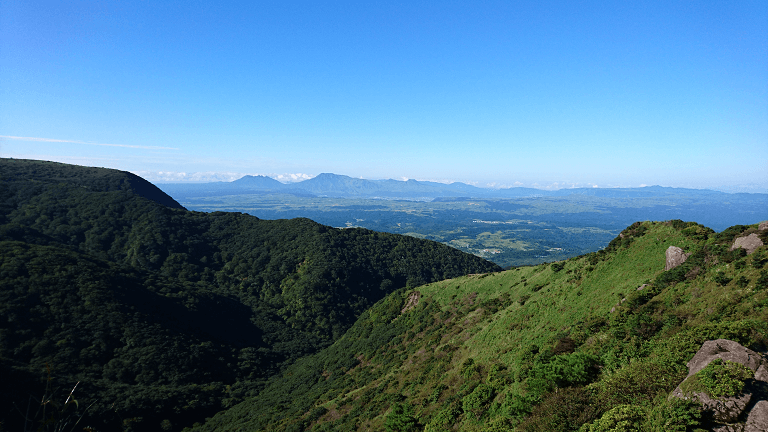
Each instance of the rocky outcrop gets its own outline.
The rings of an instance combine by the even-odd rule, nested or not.
[[[401,311],[401,314],[407,312],[417,306],[420,298],[420,293],[419,291],[415,291],[410,294],[406,300],[405,304]]]
[[[763,246],[763,243],[756,233],[749,234],[751,235],[736,238],[733,245],[732,244],[731,250],[739,248],[745,249],[748,255],[754,252],[758,247]]]
[[[670,270],[684,263],[690,255],[689,253],[685,253],[683,249],[675,246],[670,246],[666,251],[666,258],[665,271]]]
[[[713,398],[705,393],[695,393],[695,396],[702,405],[704,411],[710,411],[714,420],[721,423],[736,423],[751,401],[753,396],[753,393],[745,393],[741,395],[723,398]]]
[[[716,426],[711,429],[712,432],[744,432],[744,425],[742,424],[725,424],[727,425],[722,425]]]
[[[759,231],[768,230],[768,221],[763,221],[758,225],[758,229]]]
[[[672,393],[670,397],[692,398],[701,403],[704,411],[709,413],[715,423],[710,425],[712,431],[742,431],[747,432],[768,431],[768,403],[765,399],[768,395],[768,361],[760,354],[745,347],[734,341],[723,339],[718,339],[705,342],[700,349],[687,364],[689,371],[687,378]],[[745,387],[741,394],[728,397],[715,398],[703,392],[684,393],[682,389],[687,380],[699,372],[715,359],[742,364],[754,373],[754,378],[745,380]]]
[[[744,430],[746,432],[763,432],[768,431],[768,401],[762,400],[757,402],[750,412]]]
[[[743,364],[753,372],[757,372],[758,368],[763,365],[764,360],[761,355],[745,347],[734,341],[723,339],[718,339],[705,342],[697,353],[687,364],[689,371],[688,377],[692,376],[700,371],[709,364],[712,360],[719,359]]]

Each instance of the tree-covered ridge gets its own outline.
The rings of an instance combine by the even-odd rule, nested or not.
[[[9,380],[0,383],[0,393],[17,395],[20,388],[35,389],[28,381],[41,378],[47,363],[63,386],[83,381],[79,391],[99,401],[91,413],[96,422],[109,421],[118,417],[133,419],[136,431],[158,429],[160,420],[200,419],[260,388],[261,382],[286,364],[332,343],[371,305],[394,290],[467,274],[500,270],[494,264],[434,242],[360,229],[336,230],[305,219],[265,221],[241,213],[199,213],[160,204],[138,189],[120,172],[27,161],[4,160],[0,186],[3,206],[0,218],[0,359],[4,368],[27,385],[19,387]],[[0,421],[15,422],[9,404]]]
[[[15,206],[51,187],[62,184],[79,187],[93,191],[128,191],[173,208],[183,208],[178,202],[144,179],[131,173],[111,169],[79,166],[47,161],[16,159],[0,158],[0,216],[12,210]]]
[[[375,430],[400,431],[586,431],[609,430],[644,431],[689,431],[708,427],[709,417],[693,403],[667,397],[687,375],[686,363],[706,339],[730,338],[761,353],[768,349],[768,253],[764,245],[748,256],[743,249],[730,250],[735,238],[755,233],[768,245],[768,231],[758,231],[757,226],[735,226],[719,234],[697,224],[673,221],[666,223],[637,223],[626,229],[604,250],[565,261],[499,273],[464,277],[395,292],[364,313],[347,333],[329,348],[301,360],[271,380],[261,393],[191,429],[195,431],[275,430],[298,431]],[[683,265],[665,272],[665,250],[673,245],[692,253]],[[414,308],[405,310],[416,298],[420,299]]]

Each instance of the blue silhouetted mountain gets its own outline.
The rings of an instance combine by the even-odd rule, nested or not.
[[[314,178],[294,183],[285,184],[265,176],[247,176],[232,182],[190,183],[175,183],[159,184],[158,187],[176,198],[204,197],[250,193],[284,193],[307,196],[346,198],[361,198],[412,199],[429,200],[437,198],[479,197],[492,198],[512,198],[548,195],[552,192],[529,188],[517,188],[499,189],[481,188],[459,182],[447,184],[438,182],[410,180],[404,181],[391,179],[383,180],[368,180],[330,173],[322,173]]]
[[[438,182],[410,180],[404,181],[391,179],[383,180],[370,180],[329,173],[323,173],[313,178],[299,182],[286,184],[265,176],[247,176],[232,182],[218,182],[194,184],[185,183],[159,184],[159,188],[177,199],[245,194],[283,193],[304,196],[347,198],[370,198],[450,201],[458,199],[472,198],[501,199],[536,197],[557,197],[577,195],[607,198],[672,198],[676,196],[699,197],[706,199],[718,199],[722,198],[735,199],[740,195],[750,199],[762,194],[733,194],[710,190],[653,186],[633,188],[570,188],[555,190],[547,190],[522,187],[500,188],[482,188],[459,182],[447,184]]]
[[[272,178],[261,175],[255,176],[247,175],[237,180],[231,182],[231,186],[237,188],[244,189],[267,190],[277,190],[285,187],[284,184]]]

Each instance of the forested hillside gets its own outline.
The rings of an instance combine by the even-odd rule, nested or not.
[[[488,431],[680,431],[711,430],[716,426],[710,413],[692,400],[667,397],[686,376],[686,364],[704,341],[725,337],[764,354],[768,348],[768,226],[735,226],[719,233],[692,222],[639,222],[625,229],[606,249],[564,261],[496,273],[467,276],[394,292],[363,313],[352,328],[329,348],[300,360],[278,376],[273,376],[261,393],[195,427],[191,431]],[[690,254],[682,264],[665,271],[673,245]],[[764,387],[749,379],[753,404],[768,397]],[[749,373],[737,380],[713,382],[730,384],[738,395]],[[734,430],[745,427],[743,416],[731,420]],[[750,253],[735,242],[751,240]]]
[[[82,421],[99,430],[162,430],[172,425],[190,424],[257,392],[269,376],[301,357],[331,345],[369,307],[392,291],[467,274],[501,270],[494,264],[435,242],[360,229],[336,230],[305,219],[265,221],[242,213],[191,213],[150,184],[129,173],[46,162],[2,159],[0,163],[0,361],[4,379],[0,380],[0,421],[7,430],[21,430],[28,407],[45,393],[47,379],[63,398],[79,380],[76,393],[81,411],[88,407]],[[49,408],[48,414],[67,414]]]

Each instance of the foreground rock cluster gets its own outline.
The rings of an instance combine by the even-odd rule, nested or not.
[[[689,371],[688,376],[672,393],[671,397],[688,399],[693,398],[702,404],[703,411],[710,416],[713,423],[711,430],[719,432],[768,432],[768,362],[764,356],[743,346],[736,342],[725,339],[718,339],[705,342],[701,348],[687,364]],[[688,381],[712,362],[718,359],[740,364],[751,370],[755,377],[744,381],[744,387],[742,393],[731,396],[716,398],[704,392],[685,392],[683,389]]]

